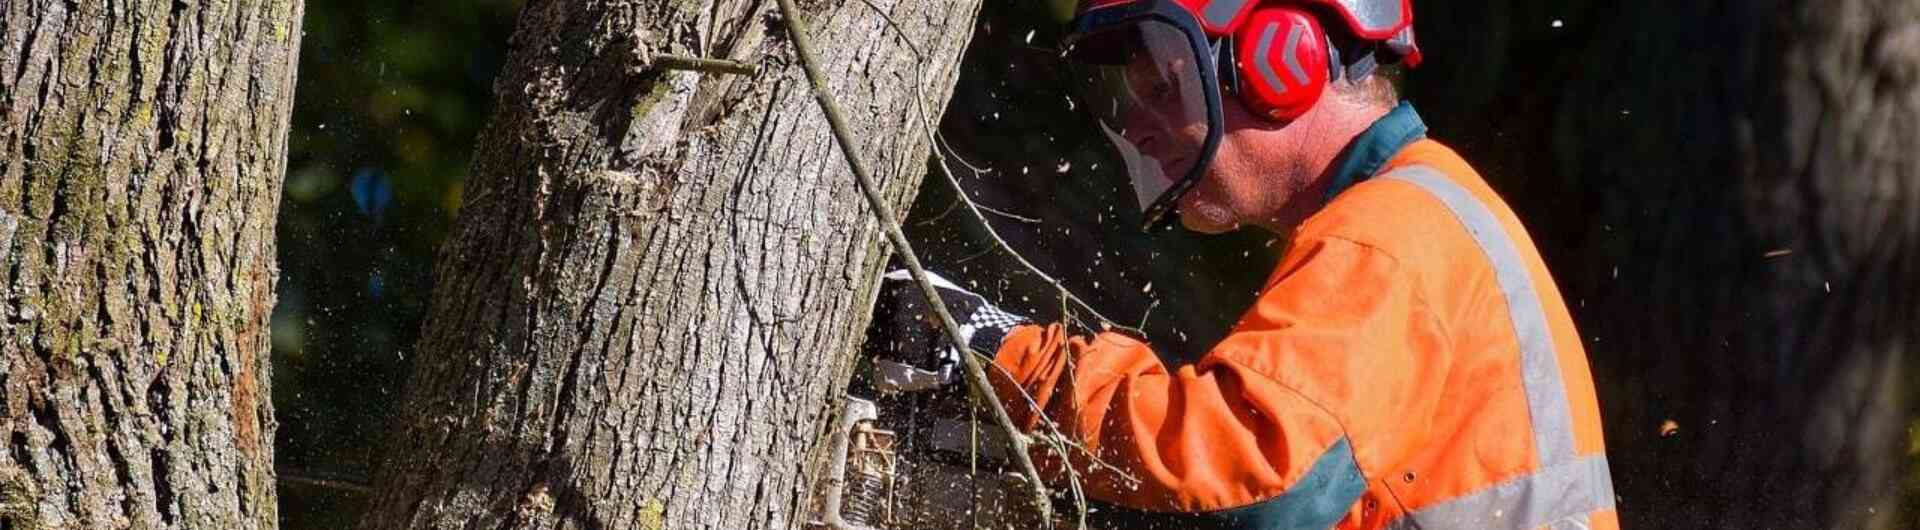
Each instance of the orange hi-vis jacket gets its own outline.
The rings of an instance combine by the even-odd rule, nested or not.
[[[1595,393],[1585,353],[1562,297],[1519,220],[1482,178],[1451,149],[1421,138],[1396,151],[1372,176],[1346,189],[1300,227],[1257,301],[1226,338],[1196,363],[1170,371],[1144,343],[1118,333],[1071,337],[1059,325],[1016,327],[997,352],[997,389],[1018,423],[1035,430],[1043,420],[1025,404],[1033,403],[1086,449],[1062,462],[1051,451],[1035,450],[1043,468],[1056,477],[1070,464],[1090,497],[1108,505],[1095,512],[1129,528],[1221,528],[1616,529],[1618,525]]]

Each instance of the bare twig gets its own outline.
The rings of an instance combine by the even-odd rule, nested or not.
[[[916,223],[916,226],[931,226],[936,224],[947,215],[951,213],[960,204],[957,199],[951,202],[939,213],[925,220]]]
[[[1147,323],[1152,311],[1159,305],[1160,301],[1157,297],[1150,304],[1148,308],[1143,312],[1140,320],[1137,326],[1137,329],[1145,329]]]
[[[1022,220],[1027,219],[981,206],[972,200],[947,165],[942,149],[953,150],[945,138],[937,133],[925,108],[926,99],[923,86],[915,82],[915,111],[931,144],[930,152],[935,164],[952,187],[959,202],[964,203],[979,225],[983,227],[999,249],[1011,254],[1032,273],[1051,283],[1061,295],[1061,320],[1076,319],[1067,309],[1067,302],[1071,300],[1108,325],[1122,328],[1099,314],[1058,282],[1027,260],[1000,236],[983,214],[982,210]],[[1105,461],[1061,431],[1058,424],[1045,417],[1045,412],[1026,389],[1015,387],[1030,411],[1042,417],[1040,426],[1044,433],[1036,435],[1034,439],[1044,443],[1065,462],[1076,451],[1094,466],[1103,468],[1134,485],[1140,481],[1129,473]],[[1070,465],[1064,467],[1068,488],[1077,508],[1076,528],[1086,530],[1089,506],[1079,471]],[[980,356],[979,362],[988,364],[1005,377],[1013,378],[1005,368],[992,362],[992,358],[970,350],[968,357]],[[968,162],[954,149],[954,159],[977,175],[985,171]],[[916,63],[916,77],[922,77],[918,70],[926,64],[925,58],[909,41],[908,45],[921,61]],[[900,31],[889,14],[867,1],[895,30]],[[1068,356],[1068,378],[1075,372],[1072,359]],[[965,262],[981,255],[977,254],[960,260]],[[1050,527],[1054,522],[1047,519],[1046,524]],[[989,248],[983,254],[995,249]]]
[[[824,114],[861,191],[886,234],[896,248],[952,343],[962,351],[970,351],[957,323],[947,309],[911,247],[856,150],[856,145],[820,68],[807,30],[792,0],[779,0],[783,18],[815,97]],[[997,397],[979,360],[973,355],[962,355],[967,380],[975,398],[985,402],[998,425],[1007,435],[1012,455],[1032,488],[1034,508],[1049,525],[1052,519],[1052,509],[1046,486],[1029,455],[1027,438],[1015,424]]]
[[[951,142],[947,140],[944,136],[939,136],[939,142],[946,150],[954,153],[953,159],[968,169],[976,175],[989,172],[988,168],[983,167],[973,164],[964,157],[960,155],[960,151],[952,146]]]
[[[1031,272],[1050,282],[1060,292],[1062,320],[1074,318],[1065,305],[1071,300],[1108,325],[1125,329],[1112,323],[1075,296],[1061,284],[1029,262],[999,235],[981,212],[986,211],[1029,222],[1038,221],[983,207],[972,201],[947,165],[941,148],[954,151],[954,159],[977,175],[986,171],[968,162],[935,129],[925,107],[926,99],[921,80],[926,58],[888,13],[868,0],[862,0],[887,22],[919,60],[915,64],[915,111],[931,144],[930,150],[938,168],[953,187],[959,203],[964,203],[977,221],[993,239],[999,249],[1013,255]],[[1044,412],[1032,395],[1023,388],[1015,388],[1030,410],[1042,416],[1041,427],[1045,432],[1034,437],[1065,459],[1076,451],[1094,466],[1104,469],[1131,484],[1138,484],[1139,480],[1128,472],[1105,461],[1061,431],[1058,424],[1046,418]],[[1087,528],[1088,503],[1079,471],[1069,465],[1064,468],[1070,493],[1077,506],[1077,527],[1082,530]],[[1004,367],[992,363],[992,358],[970,350],[969,360],[992,366],[1006,377],[1013,377]],[[978,446],[978,426],[975,418],[973,448]],[[1068,378],[1075,372],[1071,356],[1068,361]],[[951,204],[935,218],[946,216],[954,208]],[[994,249],[990,249],[959,261],[967,261]],[[1045,522],[1049,527],[1054,522],[1049,518]],[[974,511],[976,527],[979,513]],[[970,461],[978,456],[970,453]]]
[[[980,206],[975,203],[974,206],[981,210],[1015,220],[1030,224],[1038,224],[1042,221],[1037,218],[1023,216],[984,206]],[[964,190],[955,190],[959,193],[965,193]]]
[[[1012,248],[991,224],[980,206],[967,196],[958,179],[947,165],[947,160],[937,145],[931,151],[935,161],[934,165],[956,191],[961,200],[975,217],[989,237],[994,240],[997,246],[1009,254],[1030,273],[1052,286],[1083,311],[1097,319],[1104,325],[1140,333],[1137,329],[1122,325],[1100,313],[1070,290],[1062,283],[1032,263],[1023,255]],[[924,127],[930,139],[936,138],[930,123],[924,123]],[[1002,212],[994,212],[999,214],[1019,218]],[[923,112],[922,121],[927,121]]]
[[[1139,479],[1123,469],[1099,458],[1095,453],[1076,442],[1069,442],[1065,445],[1076,449],[1098,467],[1107,469],[1131,483],[1138,483]],[[1059,426],[1049,418],[1043,418],[1041,425],[1049,433],[1033,436],[1035,440],[1052,443],[1064,440],[1072,440],[1072,437],[1059,430]],[[1037,412],[1043,410],[1032,395],[1022,388],[1018,392],[1030,409]],[[1015,375],[998,364],[992,365],[1004,378],[1013,379]],[[1066,377],[1072,377],[1076,370],[1071,355],[1066,360],[1067,364]],[[1065,458],[1067,452],[1063,450],[1059,453]],[[1073,470],[1068,466],[1068,472]]]
[[[986,248],[978,252],[965,256],[959,258],[953,261],[952,264],[958,266],[987,255],[993,252],[994,248]]]
[[[921,79],[915,79],[913,83],[916,99],[915,109],[931,145],[930,152],[936,167],[978,222],[1000,249],[1011,255],[1028,271],[1061,292],[1064,296],[1105,325],[1145,336],[1139,329],[1125,326],[1093,309],[1089,304],[1066,288],[1064,284],[1032,263],[1010,245],[996,230],[983,212],[987,211],[1028,223],[1038,223],[1038,220],[980,206],[967,193],[947,163],[948,159],[941,148],[954,152],[954,159],[977,175],[986,171],[967,161],[937,132],[924,108],[925,97]],[[916,70],[924,66],[927,58],[887,12],[869,0],[861,0],[882,17],[889,27],[901,36],[901,40],[916,56]],[[917,71],[916,78],[924,76]],[[1098,331],[1099,327],[1087,326]]]
[[[371,494],[374,490],[365,478],[309,470],[283,469],[276,470],[277,479],[283,482],[353,492],[361,494]]]
[[[753,75],[757,70],[757,66],[733,60],[691,57],[671,54],[654,54],[648,59],[652,64],[661,68],[672,70],[680,70],[743,75]]]
[[[871,0],[862,0],[868,7],[881,16],[884,22],[897,34],[901,36],[900,42],[906,46],[917,58],[923,61],[915,64],[924,64],[925,54],[891,16],[887,10],[882,8]],[[920,80],[916,79],[915,85],[917,93]]]

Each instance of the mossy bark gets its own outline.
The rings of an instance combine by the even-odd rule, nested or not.
[[[8,450],[0,455],[0,528],[256,529],[276,527],[268,329],[276,272],[274,223],[282,181],[303,4],[299,0],[119,1],[0,0],[0,383]]]
[[[459,221],[439,257],[436,289],[415,367],[374,479],[376,493],[361,528],[784,528],[798,525],[830,417],[855,359],[886,250],[833,140],[768,1],[608,0],[531,0],[523,9],[496,92],[496,113],[481,136]],[[864,141],[856,147],[876,171],[894,205],[905,206],[926,170],[927,148],[918,113],[935,120],[949,93],[978,1],[880,0],[876,2],[810,3],[810,21],[834,87]],[[737,60],[761,66],[757,74],[741,76],[666,70],[648,65],[652,53]]]

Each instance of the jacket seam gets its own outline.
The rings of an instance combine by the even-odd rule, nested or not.
[[[1450,350],[1455,345],[1454,332],[1446,321],[1438,317],[1437,308],[1428,300],[1426,292],[1427,286],[1423,278],[1408,273],[1411,281],[1415,282],[1410,294],[1415,304],[1424,309],[1425,317],[1441,334],[1442,343],[1447,345]],[[1403,270],[1405,261],[1395,253],[1379,245],[1338,234],[1325,234],[1322,238],[1342,241],[1377,252],[1392,261],[1395,271],[1399,272]],[[1408,517],[1412,509],[1392,485],[1389,477],[1377,477],[1388,496],[1401,512],[1395,519]],[[1356,467],[1360,467],[1364,476],[1368,476],[1370,482],[1375,480],[1359,462],[1360,453],[1357,448],[1353,453]],[[1447,365],[1447,370],[1453,369],[1450,361]],[[1350,443],[1358,443],[1350,437]]]
[[[1455,344],[1453,331],[1445,320],[1438,318],[1435,305],[1430,302],[1427,293],[1428,287],[1420,276],[1407,273],[1407,275],[1415,284],[1411,292],[1414,302],[1420,307],[1426,310],[1426,319],[1440,330],[1444,344],[1450,347]],[[1403,259],[1382,246],[1342,235],[1334,234],[1319,235],[1319,239],[1338,240],[1371,250],[1391,260],[1396,273],[1408,270]]]

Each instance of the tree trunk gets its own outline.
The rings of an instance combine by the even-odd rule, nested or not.
[[[283,174],[303,5],[299,0],[262,0],[229,2],[8,0],[0,3],[0,392],[3,396],[9,450],[0,454],[0,528],[256,529],[276,527],[268,328],[277,271],[273,231]]]
[[[822,456],[823,435],[854,362],[885,253],[879,229],[865,208],[768,1],[532,0],[524,7],[496,91],[496,114],[481,136],[459,221],[439,259],[436,290],[412,378],[392,429],[363,528],[779,528],[796,526]],[[896,206],[908,202],[927,166],[920,111],[937,120],[979,2],[881,0],[874,2],[812,3],[810,22],[835,93],[864,139],[859,148]],[[752,76],[699,73],[643,64],[653,53],[740,60],[761,67]]]
[[[1470,9],[1427,6],[1420,34],[1430,49],[1469,59],[1433,62],[1415,77],[1440,137],[1458,140],[1515,201],[1541,238],[1588,334],[1626,528],[1912,528],[1914,514],[1901,515],[1899,482],[1907,457],[1911,353],[1920,335],[1920,62],[1920,5],[1902,0],[1774,0],[1759,2],[1568,2],[1558,5],[1498,1]]]

